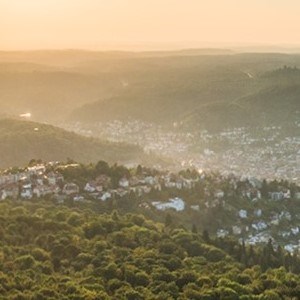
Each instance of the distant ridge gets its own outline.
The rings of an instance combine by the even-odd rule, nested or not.
[[[0,62],[28,62],[40,64],[44,64],[67,65],[79,63],[85,61],[91,61],[101,59],[119,58],[150,57],[182,56],[207,55],[227,55],[237,53],[230,49],[208,48],[192,48],[190,49],[159,51],[114,51],[116,50],[108,51],[93,51],[76,49],[56,50],[8,51],[0,51]]]
[[[0,52],[0,107],[3,114],[15,116],[30,111],[34,120],[56,124],[60,124],[66,121],[92,122],[135,119],[162,125],[172,126],[173,122],[186,123],[187,128],[205,127],[244,126],[248,124],[256,124],[255,119],[282,123],[283,119],[278,117],[279,113],[294,118],[293,111],[298,109],[300,56],[281,53],[237,53],[227,49],[204,48],[200,49],[184,49],[176,51],[138,52],[106,51],[107,52],[75,50],[48,51]],[[263,109],[267,109],[265,103],[272,103],[266,112],[267,118],[261,117]],[[278,105],[285,101],[286,96],[289,106]],[[281,97],[276,97],[275,90]],[[275,97],[275,102],[270,101]]]

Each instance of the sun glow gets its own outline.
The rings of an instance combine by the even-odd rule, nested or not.
[[[22,113],[24,114],[20,114],[19,117],[27,119],[30,119],[32,115],[30,114],[32,113]]]
[[[300,24],[298,20],[300,9],[300,2],[292,0],[280,1],[267,1],[255,0],[249,1],[231,0],[225,1],[213,0],[209,1],[197,0],[191,0],[187,2],[180,0],[132,0],[128,1],[122,0],[87,0],[83,1],[79,0],[0,0],[0,49],[59,48],[100,48],[123,44],[138,45],[168,44],[188,47],[195,45],[207,45],[227,43],[295,43],[300,40]]]

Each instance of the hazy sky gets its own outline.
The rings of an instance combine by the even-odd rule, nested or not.
[[[187,47],[201,42],[205,44],[257,43],[270,44],[300,44],[300,0],[295,0],[0,0],[0,49],[67,48],[85,48],[100,49],[105,46],[130,44],[134,45],[171,44]]]

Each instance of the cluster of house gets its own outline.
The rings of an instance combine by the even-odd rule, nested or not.
[[[300,184],[299,152],[300,136],[287,136],[284,127],[265,127],[259,128],[259,133],[248,128],[244,127],[228,129],[219,132],[211,133],[205,130],[193,132],[183,132],[176,130],[166,130],[156,125],[135,120],[125,122],[117,121],[105,123],[97,123],[90,125],[78,123],[66,125],[67,129],[83,134],[96,136],[120,142],[125,142],[141,146],[146,151],[167,157],[171,157],[175,161],[196,168],[203,168],[207,170],[218,170],[226,172],[233,172],[237,174],[244,174],[261,178],[276,179],[285,179]],[[293,125],[296,133],[299,128],[299,123]],[[211,145],[218,145],[218,151],[211,147]],[[199,148],[199,152],[189,151],[195,148]]]
[[[266,243],[271,239],[275,246],[281,245],[289,252],[299,251],[300,247],[300,241],[299,237],[300,231],[300,226],[298,226],[300,216],[296,215],[297,221],[293,220],[292,214],[288,211],[284,210],[279,213],[273,213],[263,216],[263,209],[255,209],[251,214],[245,209],[238,210],[236,221],[237,225],[233,225],[231,227],[217,229],[216,235],[221,238],[225,237],[232,234],[240,238],[240,242],[244,241],[246,243],[252,245]],[[240,220],[245,220],[248,219],[248,225],[242,225]]]
[[[34,197],[41,197],[52,194],[60,194],[68,196],[77,196],[80,194],[87,194],[94,198],[99,199],[104,201],[114,196],[118,196],[122,197],[131,193],[140,196],[150,193],[152,189],[160,191],[164,188],[181,190],[185,189],[189,190],[194,188],[198,182],[205,182],[205,174],[201,173],[194,179],[188,179],[180,175],[167,172],[161,172],[155,175],[144,174],[121,178],[118,183],[118,187],[112,188],[112,182],[110,177],[106,175],[100,175],[94,179],[86,182],[85,186],[81,189],[76,183],[65,181],[63,175],[57,171],[50,171],[46,164],[40,164],[25,169],[25,170],[13,173],[7,171],[0,175],[0,199],[13,198],[19,198],[30,199]],[[251,200],[256,201],[262,198],[261,192],[262,182],[254,178],[249,178],[237,177],[233,175],[226,177],[220,175],[214,177],[213,182],[207,184],[204,190],[206,199],[205,204],[206,208],[214,207],[221,204],[225,205],[224,199],[229,196],[234,192],[238,192],[240,196]],[[291,199],[291,190],[282,187],[280,190],[269,193],[269,198],[276,201],[287,199]],[[230,188],[227,190],[226,195],[223,189],[219,187],[226,180]],[[300,192],[296,192],[293,196],[296,199],[300,199]],[[241,188],[240,182],[243,183]]]
[[[217,169],[223,172],[233,172],[237,174],[245,174],[254,176],[258,178],[279,179],[283,179],[293,181],[297,184],[300,184],[300,167],[298,163],[300,138],[297,136],[288,137],[281,127],[261,128],[259,135],[246,128],[238,128],[218,133],[212,134],[203,133],[201,136],[201,141],[203,145],[216,143],[225,145],[224,150],[214,151],[207,149],[198,155],[193,157],[193,164],[206,169],[216,170]],[[295,128],[295,132],[299,129]]]
[[[116,188],[112,188],[112,181],[110,177],[103,174],[90,181],[86,182],[85,186],[81,189],[75,182],[66,182],[62,174],[57,171],[48,171],[47,165],[42,164],[30,167],[22,171],[13,173],[6,172],[0,175],[0,199],[3,200],[7,198],[18,199],[16,198],[27,199],[38,198],[50,195],[54,195],[60,201],[67,197],[71,197],[76,201],[81,201],[85,199],[84,196],[105,201],[114,197],[123,197],[132,193],[138,196],[150,193],[152,189],[161,191],[162,187],[178,189],[190,189],[195,186],[197,180],[186,179],[181,176],[169,174],[163,174],[155,176],[148,175],[132,176],[129,178],[124,177],[120,179]]]
[[[64,184],[64,178],[60,173],[51,171],[52,172],[46,172],[46,165],[37,165],[35,166],[26,168],[26,170],[14,173],[9,173],[0,175],[0,199],[4,200],[7,198],[17,199],[18,198],[26,199],[30,199],[34,197],[42,197],[47,195],[51,195],[61,193],[67,193],[68,184]]]
[[[6,171],[0,175],[0,199],[13,198],[30,199],[44,197],[48,195],[53,196],[59,202],[63,202],[67,197],[77,201],[82,201],[86,199],[94,199],[105,201],[111,198],[120,198],[133,194],[140,197],[149,193],[153,190],[160,191],[167,189],[177,190],[178,195],[183,195],[180,190],[190,190],[193,194],[201,184],[203,188],[203,203],[197,202],[185,201],[180,196],[160,201],[153,199],[147,202],[141,201],[140,206],[146,209],[152,208],[162,211],[170,209],[180,212],[190,209],[204,213],[205,211],[218,206],[228,210],[233,209],[228,199],[234,195],[241,199],[245,199],[253,203],[262,199],[262,182],[254,178],[237,177],[233,175],[226,177],[216,174],[212,176],[199,172],[199,176],[193,177],[196,179],[188,179],[179,174],[175,174],[167,172],[156,172],[156,176],[144,173],[128,177],[123,177],[116,183],[112,184],[112,178],[103,174],[98,176],[92,180],[88,180],[82,187],[73,182],[67,182],[57,168],[48,168],[48,164],[39,164],[14,173]],[[283,211],[266,216],[268,213],[257,207],[252,211],[242,208],[232,213],[236,215],[234,224],[217,230],[217,236],[224,237],[230,233],[239,237],[246,233],[248,244],[268,241],[270,228],[277,226],[284,220],[293,223],[292,216],[289,211]],[[300,199],[299,189],[292,194],[289,188],[278,186],[276,190],[268,193],[270,201],[277,201],[295,199]],[[300,227],[292,225],[284,230],[278,229],[278,236],[282,238],[297,236],[300,232]],[[65,169],[67,165],[61,166]]]
[[[244,241],[249,244],[266,243],[270,238],[275,242],[282,242],[288,252],[300,248],[300,240],[298,240],[300,231],[300,226],[297,225],[300,215],[292,216],[291,212],[287,210],[283,210],[279,212],[265,210],[260,208],[255,209],[250,211],[243,209],[238,210],[235,220],[235,225],[229,224],[226,228],[221,228],[217,229],[216,235],[221,238],[223,238],[231,234],[239,237],[243,236]],[[290,191],[280,192],[269,193],[269,199],[272,201],[282,200],[291,198]],[[300,199],[300,193],[296,193],[298,199]],[[291,243],[291,241],[295,241],[297,245]],[[277,197],[278,194],[282,196]]]
[[[84,190],[91,197],[105,201],[110,198],[115,197],[123,197],[132,193],[133,193],[139,197],[150,193],[152,189],[157,191],[161,191],[163,187],[166,188],[171,188],[179,190],[186,189],[192,189],[195,185],[198,180],[186,179],[181,176],[170,174],[162,174],[154,176],[148,175],[132,176],[129,178],[124,177],[119,180],[118,184],[118,188],[111,188],[111,178],[105,175],[101,175],[95,179],[86,183]]]

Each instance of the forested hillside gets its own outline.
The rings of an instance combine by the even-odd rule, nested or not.
[[[175,122],[182,124],[182,128],[189,130],[200,129],[217,130],[228,128],[250,126],[280,126],[298,120],[298,113],[300,109],[300,99],[299,70],[295,68],[285,67],[277,69],[271,72],[253,73],[241,71],[236,65],[225,66],[221,64],[209,69],[204,68],[195,62],[190,64],[187,59],[186,65],[181,66],[180,70],[174,69],[156,70],[160,74],[157,79],[150,78],[152,70],[143,77],[144,82],[132,85],[128,85],[122,93],[108,99],[103,99],[91,104],[89,103],[80,108],[76,109],[72,115],[72,119],[86,122],[107,121],[114,119],[126,120],[131,119],[138,119],[159,124],[169,125]]]
[[[256,124],[257,117],[261,124],[278,123],[278,114],[295,119],[295,114],[290,115],[290,111],[299,111],[299,71],[296,67],[300,66],[299,56],[273,53],[240,54],[224,50],[198,49],[170,52],[107,52],[61,51],[11,52],[0,52],[0,106],[3,114],[17,115],[30,111],[35,120],[52,122],[54,125],[67,120],[87,122],[136,119],[170,126],[175,122],[182,122],[187,129],[199,128],[218,129],[226,127],[244,126]],[[287,101],[292,105],[286,106],[282,105]],[[273,108],[269,111],[264,108]],[[265,115],[261,114],[264,109]]]
[[[26,121],[22,121],[13,119],[0,119],[0,167],[17,166],[27,164],[33,158],[40,158],[47,161],[65,161],[69,158],[74,159],[80,162],[95,162],[103,158],[112,162],[130,162],[132,159],[137,160],[142,160],[144,156],[143,151],[137,147],[124,144],[112,143],[84,137],[61,129],[56,127],[44,124]]]
[[[201,235],[187,230],[157,223],[147,220],[141,215],[128,214],[121,216],[115,211],[111,214],[101,214],[83,207],[54,206],[49,202],[40,201],[35,203],[1,202],[0,207],[0,239],[1,243],[0,260],[0,285],[1,299],[126,299],[130,300],[137,299],[190,299],[212,300],[219,299],[259,299],[263,300],[286,299],[298,299],[299,295],[300,277],[290,272],[288,262],[285,267],[276,268],[275,261],[280,267],[280,262],[277,257],[285,258],[284,253],[273,250],[271,243],[263,249],[243,248],[234,242],[218,241],[210,240],[206,234]],[[238,257],[231,256],[238,247],[242,250],[235,253],[248,253],[255,257],[261,254],[267,265],[275,267],[268,269],[255,264],[238,263]],[[294,265],[299,263],[298,259],[289,257],[289,261]]]

